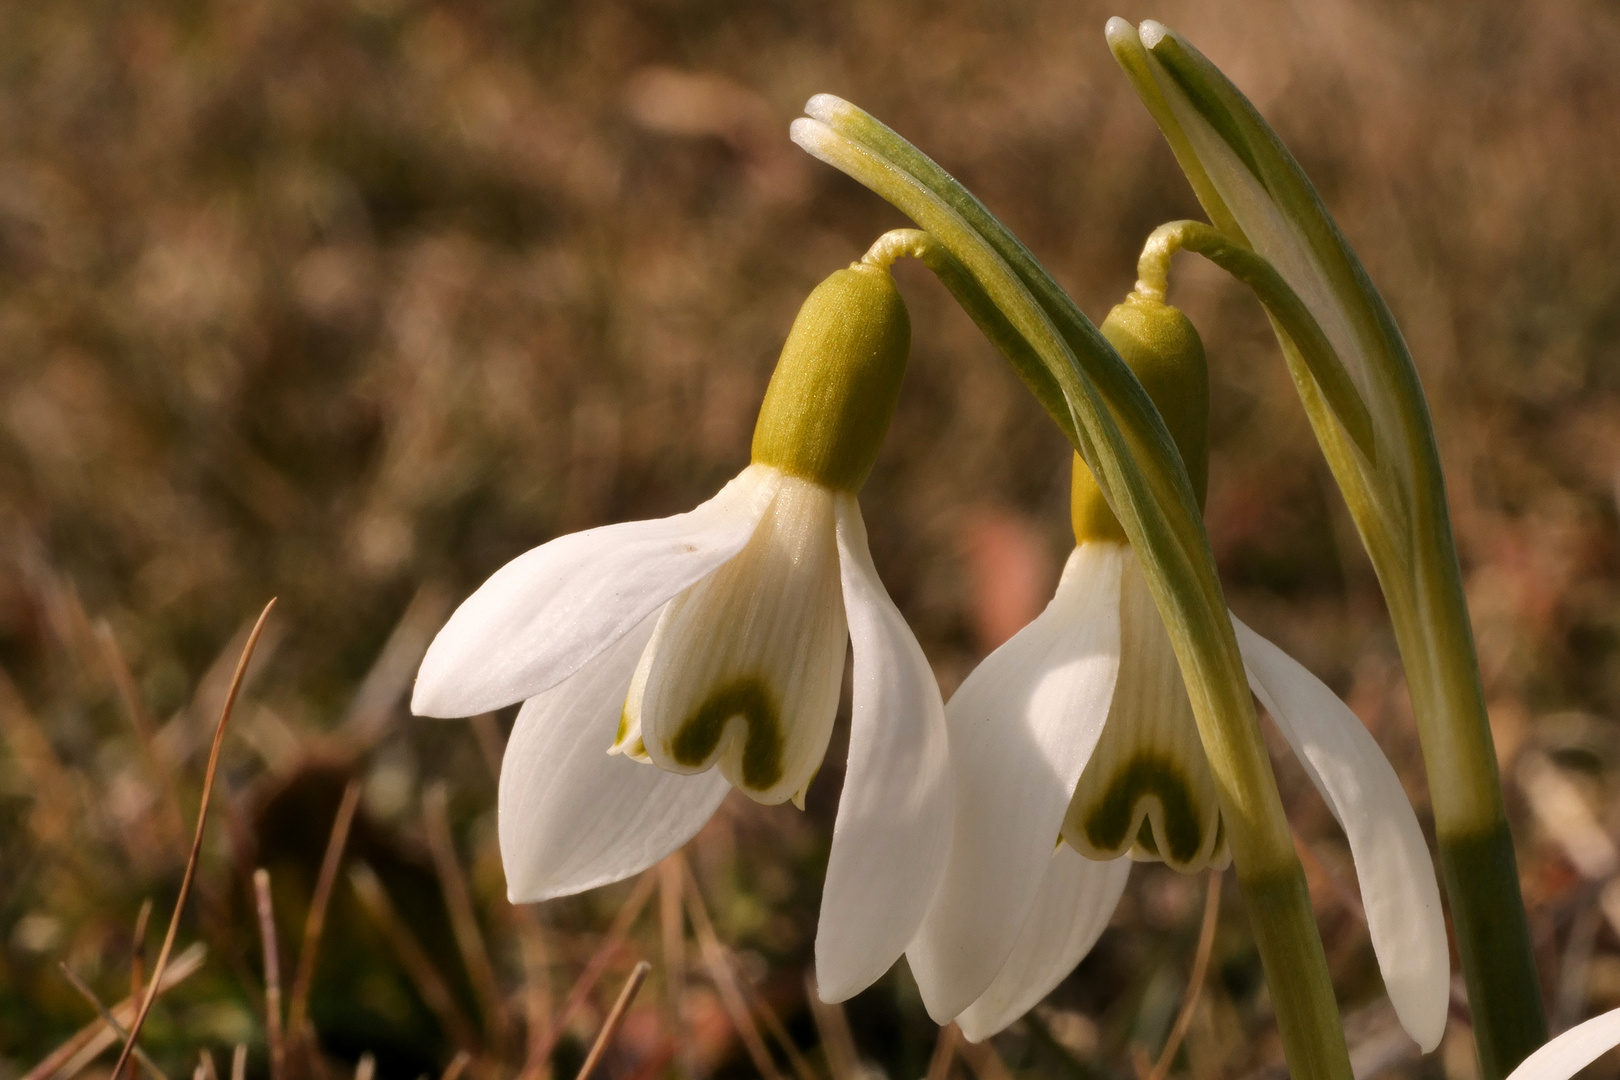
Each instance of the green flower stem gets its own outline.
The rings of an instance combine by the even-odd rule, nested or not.
[[[1058,425],[1071,444],[1077,444],[1080,437],[1061,388],[1039,355],[967,270],[929,233],[914,229],[896,229],[884,234],[871,247],[862,260],[887,269],[899,257],[912,257],[922,261],[936,276],[985,335],[1009,361],[1018,375]]]
[[[1378,440],[1377,459],[1357,453],[1334,418],[1344,419],[1295,342],[1304,343],[1271,314],[1291,375],[1381,583],[1405,668],[1428,778],[1445,883],[1474,1017],[1474,1033],[1484,1080],[1499,1080],[1546,1039],[1545,1018],[1502,794],[1432,422],[1414,364],[1390,312],[1304,173],[1259,113],[1217,68],[1175,33],[1155,24],[1147,37],[1117,19],[1107,33],[1116,58],[1161,129],[1211,220],[1237,247],[1264,246],[1245,234],[1245,226],[1293,261],[1296,274],[1316,275],[1315,317],[1337,322],[1341,346],[1352,349]]]
[[[1235,243],[1207,223],[1180,220],[1162,225],[1150,235],[1139,261],[1138,290],[1164,300],[1169,262],[1175,251],[1182,248],[1201,254],[1250,288],[1257,296],[1281,334],[1288,336],[1299,350],[1305,364],[1337,418],[1369,462],[1376,462],[1376,440],[1371,416],[1349,374],[1309,309],[1270,263],[1250,249]]]
[[[1025,345],[1006,354],[1021,375],[1032,351],[1060,390],[1065,407],[1053,415],[1097,478],[1139,557],[1180,663],[1210,766],[1218,784],[1236,874],[1247,898],[1252,892],[1266,907],[1250,909],[1290,1067],[1297,1078],[1348,1080],[1351,1072],[1327,966],[1269,762],[1260,734],[1240,655],[1188,476],[1163,421],[1127,366],[1027,251],[976,199],[910,144],[856,107],[822,96],[811,103],[818,120],[796,121],[795,141],[893,203],[936,239],[959,264],[965,281],[984,295],[967,309],[994,307]],[[1036,391],[1049,410],[1056,403]]]

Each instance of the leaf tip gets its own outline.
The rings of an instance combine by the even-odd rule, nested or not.
[[[1154,20],[1144,20],[1140,25],[1140,40],[1147,49],[1152,50],[1165,38],[1171,36],[1171,32],[1168,27]]]
[[[836,118],[851,111],[854,107],[845,100],[829,93],[819,93],[812,96],[805,104],[804,111],[808,116],[832,125]]]
[[[820,120],[807,117],[800,117],[791,122],[789,134],[791,140],[813,156],[826,160],[822,147],[832,130]]]

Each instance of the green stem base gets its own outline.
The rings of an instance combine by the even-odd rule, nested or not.
[[[1447,893],[1453,900],[1451,914],[1467,982],[1482,1080],[1501,1080],[1548,1038],[1538,974],[1534,965],[1528,925],[1522,903],[1493,905],[1488,911],[1471,904],[1455,902],[1457,897],[1519,895],[1519,878],[1511,834],[1505,820],[1483,833],[1440,838],[1439,846]]]
[[[1248,882],[1239,874],[1239,883],[1261,958],[1290,1074],[1296,1080],[1351,1080],[1347,1047],[1323,949],[1302,870],[1296,862],[1291,873],[1270,874]]]

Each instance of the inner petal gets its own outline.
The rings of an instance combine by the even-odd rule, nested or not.
[[[1082,854],[1101,861],[1127,854],[1142,860],[1161,860],[1177,870],[1189,873],[1226,858],[1216,785],[1205,758],[1178,663],[1137,560],[1131,556],[1122,575],[1120,604],[1121,662],[1109,714],[1099,741],[1079,781],[1064,820],[1062,838]]]
[[[634,678],[621,723],[621,746],[638,738],[652,762],[674,772],[698,772],[717,764],[732,784],[763,804],[801,796],[824,757],[841,689],[848,634],[840,579],[832,492],[812,482],[783,476],[777,496],[744,549],[714,573],[672,600],[663,613]]]

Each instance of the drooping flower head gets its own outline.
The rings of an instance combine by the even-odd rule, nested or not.
[[[1050,606],[970,674],[946,708],[958,792],[952,846],[944,882],[907,956],[931,1015],[940,1022],[956,1019],[969,1039],[984,1039],[1013,1021],[1053,989],[1096,943],[1123,891],[1131,860],[1158,860],[1186,873],[1227,861],[1220,795],[1202,747],[1181,673],[1141,567],[1093,478],[1076,456],[1071,509],[1076,542]],[[1392,1001],[1406,1029],[1428,1050],[1443,1033],[1449,984],[1447,948],[1433,866],[1399,779],[1355,715],[1316,677],[1233,618],[1249,682],[1346,832],[1358,873],[1372,939]],[[1203,349],[1190,322],[1156,296],[1136,293],[1110,313],[1101,330],[1142,381],[1173,435],[1199,501],[1206,490],[1208,385]]]
[[[944,867],[953,798],[941,699],[930,666],[873,569],[856,494],[870,472],[899,396],[909,345],[909,319],[885,265],[862,262],[833,274],[808,297],[788,337],[758,416],[750,465],[712,499],[685,515],[597,528],[551,540],[506,564],[458,608],[424,657],[411,705],[419,715],[464,716],[524,701],[503,762],[499,796],[499,835],[511,898],[522,903],[569,894],[632,876],[676,850],[695,834],[733,786],[759,803],[799,802],[822,764],[838,705],[847,641],[854,645],[854,687],[849,760],[835,826],[816,947],[819,987],[827,1001],[851,996],[885,972],[912,936]]]

